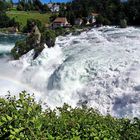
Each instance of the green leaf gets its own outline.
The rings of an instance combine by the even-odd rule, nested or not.
[[[19,133],[20,131],[20,129],[15,128],[14,131],[15,133]]]
[[[14,135],[10,135],[9,137],[11,140],[15,139],[15,136]]]
[[[10,129],[10,133],[13,135],[16,135],[15,131],[11,130]]]
[[[7,120],[11,121],[12,119],[13,118],[7,115],[6,116]]]
[[[0,126],[1,126],[5,123],[2,122],[0,122]]]
[[[100,140],[100,138],[98,137],[94,137],[94,140]]]
[[[9,125],[9,128],[12,129],[13,128],[12,125]]]
[[[7,122],[7,121],[6,117],[2,116],[2,119],[1,117],[2,121]]]
[[[107,140],[109,139],[105,137],[103,140]]]

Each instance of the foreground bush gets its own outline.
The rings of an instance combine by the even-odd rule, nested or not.
[[[51,110],[47,108],[45,111],[43,111],[40,104],[35,102],[34,97],[29,95],[25,92],[19,93],[19,99],[14,98],[16,97],[7,96],[7,99],[0,98],[0,139],[4,140],[7,139],[20,140],[24,139],[29,140],[52,140],[57,139],[55,140],[65,139],[78,140],[82,139],[99,140],[140,140],[140,120],[136,118],[131,121],[127,119],[117,119],[110,116],[102,116],[97,112],[90,108],[91,109],[85,108],[87,107],[73,109],[69,106],[65,104],[62,108],[57,108],[57,110]]]

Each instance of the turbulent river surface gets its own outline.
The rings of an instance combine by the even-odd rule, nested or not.
[[[63,105],[63,103],[67,103],[73,107],[82,105],[83,104],[99,110],[103,114],[110,114],[116,117],[127,117],[131,118],[135,116],[140,118],[140,28],[130,27],[123,29],[112,27],[102,27],[100,28],[95,28],[76,36],[70,35],[63,37],[61,36],[57,38],[55,47],[50,49],[46,47],[36,60],[32,60],[33,50],[16,61],[11,60],[8,54],[10,50],[14,45],[14,40],[21,38],[18,36],[0,36],[0,54],[5,54],[0,57],[0,96],[5,96],[10,91],[12,95],[17,95],[21,90],[26,90],[30,93],[34,93],[37,100],[41,100],[47,103],[48,106],[52,108]]]

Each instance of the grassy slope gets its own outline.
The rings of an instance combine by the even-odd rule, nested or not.
[[[32,19],[30,18],[35,19],[41,20],[40,21],[44,24],[50,23],[49,22],[49,18],[51,14],[47,13],[45,14],[41,14],[38,12],[31,12],[17,11],[8,11],[7,14],[10,18],[15,18],[15,20],[19,22],[21,26],[21,28],[26,25],[27,19]]]

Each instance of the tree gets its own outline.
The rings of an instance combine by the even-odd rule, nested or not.
[[[25,8],[21,5],[23,4],[18,4],[17,9],[19,11],[23,11],[24,9]]]
[[[20,10],[29,11],[34,10],[43,11],[43,5],[40,0],[22,0],[18,3],[17,10],[19,10],[22,11]]]
[[[43,34],[43,36],[42,40],[49,48],[54,46],[55,45],[56,35],[54,30],[46,30]]]
[[[120,27],[122,28],[126,28],[127,27],[127,23],[126,19],[121,19],[120,22]]]
[[[45,4],[42,6],[42,11],[45,12],[51,12],[51,11],[48,6],[49,5]]]
[[[104,22],[104,17],[100,15],[96,17],[96,24],[101,25],[102,24],[103,26]]]
[[[34,19],[29,19],[28,18],[27,23],[23,28],[23,32],[22,30],[23,33],[27,33],[31,32],[32,28],[32,22],[34,22],[38,27],[40,31],[43,31],[44,29],[44,27],[40,20]]]
[[[52,22],[59,16],[56,14],[52,14],[49,18],[50,22]]]
[[[7,8],[6,3],[7,2],[0,1],[0,12],[2,12],[6,11]]]

